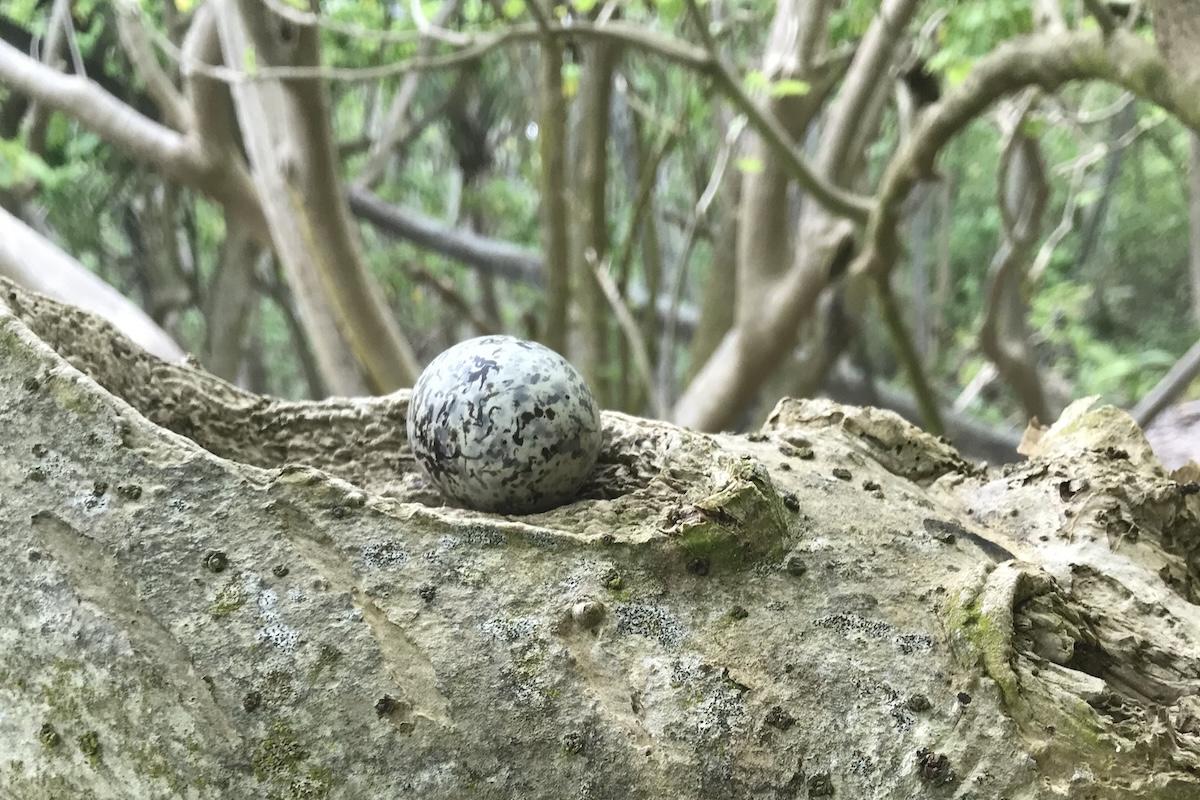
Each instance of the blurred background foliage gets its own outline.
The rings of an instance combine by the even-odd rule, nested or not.
[[[1041,140],[1052,190],[1045,233],[1067,218],[1068,228],[1028,288],[1030,323],[1041,363],[1066,396],[1097,394],[1126,407],[1143,395],[1198,335],[1188,285],[1188,133],[1160,110],[1133,103],[1112,87],[1072,87],[1039,107],[1026,125]],[[469,224],[488,235],[538,249],[537,49],[531,44],[498,49],[473,68],[428,74],[420,81],[413,118],[426,122],[376,189],[382,197],[455,225]],[[0,193],[35,193],[46,227],[65,249],[128,296],[152,307],[141,272],[143,256],[132,211],[160,189],[161,178],[63,115],[52,115],[40,157],[11,126],[0,140]],[[955,398],[986,365],[978,344],[987,271],[1000,235],[995,191],[1001,133],[986,116],[950,145],[940,160],[937,192],[944,197],[925,236],[929,272],[918,285],[908,264],[895,280],[901,294],[930,293],[929,319],[912,321],[929,329],[925,366],[943,398]],[[629,231],[637,178],[634,153],[674,132],[679,138],[661,164],[656,197],[661,247],[668,254],[679,252],[684,227],[724,132],[708,87],[691,74],[630,53],[621,63],[619,102],[636,108],[641,130],[630,130],[628,113],[615,116],[608,193],[611,249],[619,251]],[[464,334],[461,321],[419,273],[447,282],[472,304],[484,303],[484,288],[474,273],[429,251],[390,239],[362,225],[366,255],[392,310],[425,358]],[[1033,25],[1027,4],[989,0],[947,5],[934,32],[916,40],[927,70],[942,86],[961,82],[977,59]],[[90,77],[149,114],[118,40],[110,7],[99,0],[77,0],[72,7],[78,46]],[[262,292],[254,334],[261,355],[253,387],[286,398],[308,394],[293,334],[275,293]],[[332,82],[333,121],[346,181],[352,183],[366,156],[365,138],[400,79],[371,83]],[[183,192],[174,209],[189,282],[200,288],[209,283],[225,232],[221,210],[193,192]],[[765,0],[731,2],[716,32],[724,51],[750,83],[764,79],[755,71],[775,4]],[[385,41],[324,30],[323,59],[330,65],[360,68],[414,55],[416,41]],[[326,0],[321,12],[336,23],[383,31],[412,31],[406,5],[366,0]],[[503,329],[535,336],[541,293],[528,285],[497,283]],[[487,32],[525,16],[523,0],[465,0],[455,30]],[[1011,393],[995,381],[967,401],[964,410],[994,422],[1024,421]],[[875,2],[847,0],[831,15],[829,34],[835,45],[860,37],[879,8]],[[624,19],[678,34],[684,6],[680,0],[625,3]],[[902,383],[886,336],[868,314],[862,355],[881,381]],[[40,0],[6,0],[0,16],[35,35],[44,34],[48,10]],[[687,294],[697,304],[719,228],[702,224]],[[175,328],[187,349],[201,349],[205,319],[195,306],[180,307]],[[146,0],[142,9],[165,35],[195,0],[175,0],[174,10]],[[891,111],[870,157],[876,177],[896,144],[897,120]],[[578,67],[568,56],[562,72],[568,100],[578,87]],[[455,125],[445,106],[457,96],[467,123]],[[804,93],[808,87],[794,83],[753,89]],[[1107,148],[1122,120],[1129,129],[1117,148]],[[631,262],[635,280],[642,274],[642,251],[636,247]],[[586,14],[595,0],[575,0],[573,13]],[[685,349],[676,367],[680,377],[690,370]],[[265,284],[279,284],[268,268],[258,278]],[[744,158],[736,168],[750,172],[760,166]],[[423,2],[425,14],[433,17],[440,3]],[[477,133],[480,141],[462,141],[463,129]]]

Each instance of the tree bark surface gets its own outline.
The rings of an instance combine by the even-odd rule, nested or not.
[[[505,517],[443,507],[415,472],[403,429],[408,394],[296,404],[252,395],[199,371],[151,358],[95,318],[5,283],[0,286],[0,722],[0,796],[19,798],[912,798],[1196,798],[1200,785],[1200,492],[1163,474],[1136,426],[1121,412],[1082,400],[1026,445],[1029,461],[988,472],[890,413],[815,401],[782,400],[758,434],[714,436],[607,412],[602,460],[577,501],[541,515]]]

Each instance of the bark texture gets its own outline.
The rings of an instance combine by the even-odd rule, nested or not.
[[[518,519],[441,507],[414,472],[402,422],[408,395],[294,404],[251,395],[197,370],[158,361],[125,341],[104,322],[4,283],[0,292],[0,643],[0,795],[19,798],[567,798],[1194,798],[1200,790],[1200,493],[1164,475],[1135,425],[1122,412],[1080,401],[1028,448],[1031,458],[1002,472],[982,470],[890,413],[820,402],[782,401],[759,434],[717,437],[608,412],[602,462],[577,503]]]

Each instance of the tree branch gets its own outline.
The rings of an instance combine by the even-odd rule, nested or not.
[[[1185,390],[1200,373],[1200,342],[1197,342],[1171,367],[1163,378],[1136,404],[1131,413],[1135,421],[1144,429],[1172,402]]]
[[[372,142],[365,164],[356,179],[357,183],[367,187],[375,186],[382,177],[396,146],[406,135],[411,126],[405,125],[419,82],[420,73],[414,72],[405,76],[394,95],[381,127],[379,136]],[[443,0],[433,20],[433,26],[442,26],[459,7],[460,0]],[[418,57],[426,57],[432,53],[435,41],[432,37],[425,35],[420,40],[417,53]]]
[[[827,121],[821,136],[822,145],[816,160],[822,174],[837,182],[844,181],[851,157],[857,156],[854,146],[856,139],[854,134],[874,96],[879,92],[887,92],[888,67],[893,58],[897,43],[919,4],[919,0],[890,0],[881,6],[858,47],[839,92],[829,109]]]
[[[138,159],[150,161],[172,178],[186,182],[194,182],[202,167],[198,153],[181,134],[144,116],[110,94],[93,81],[78,76],[66,75],[36,61],[0,40],[0,82],[34,99],[48,107],[72,117],[111,143]]]
[[[508,279],[533,284],[540,284],[543,280],[543,262],[540,254],[535,250],[449,226],[438,220],[413,210],[392,205],[363,187],[353,185],[345,191],[350,207],[355,214],[387,233],[471,266]]]
[[[10,278],[25,287],[92,312],[109,321],[120,331],[145,350],[167,361],[178,361],[185,354],[178,344],[143,311],[119,292],[40,234],[0,207],[0,275]]]
[[[820,204],[831,211],[860,224],[866,222],[870,209],[869,201],[837,186],[827,180],[812,167],[787,130],[776,115],[764,109],[748,94],[728,63],[722,55],[707,28],[707,22],[693,0],[688,0],[688,9],[705,43],[711,73],[719,89],[747,119],[749,124],[763,139],[777,158],[781,160],[786,171]]]
[[[160,65],[143,20],[140,6],[130,0],[119,0],[115,4],[118,31],[125,52],[137,73],[145,84],[147,91],[166,120],[175,130],[186,131],[189,123],[186,103],[182,95]]]
[[[888,330],[897,357],[908,376],[926,430],[936,435],[942,434],[944,429],[937,397],[921,365],[921,359],[905,324],[887,276],[876,276],[874,283],[884,322]]]
[[[979,61],[966,80],[925,111],[909,140],[901,147],[886,169],[866,230],[865,246],[853,268],[857,272],[890,272],[903,249],[898,230],[904,201],[914,186],[934,172],[934,163],[942,147],[997,100],[1028,86],[1038,86],[1051,93],[1067,82],[1091,79],[1114,83],[1164,108],[1193,130],[1200,130],[1200,82],[1182,80],[1171,72],[1153,44],[1128,31],[1116,30],[1106,39],[1098,32],[1032,36],[1009,42]]]
[[[619,326],[630,348],[637,371],[644,384],[646,394],[651,400],[654,416],[660,419],[664,417],[667,411],[654,390],[653,372],[647,348],[636,321],[623,299],[606,266],[593,260],[591,265],[597,282],[615,315]]]

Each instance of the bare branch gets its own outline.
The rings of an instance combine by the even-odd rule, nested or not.
[[[1169,369],[1167,373],[1137,404],[1131,412],[1135,421],[1144,429],[1172,402],[1185,390],[1200,373],[1200,342],[1197,342]]]
[[[186,104],[182,95],[160,65],[146,29],[140,7],[131,0],[119,0],[115,5],[118,30],[125,52],[146,87],[147,91],[169,124],[178,131],[185,131],[188,126],[188,117]]]
[[[464,319],[468,321],[478,335],[485,335],[497,333],[496,327],[476,311],[476,306],[463,296],[449,279],[440,277],[421,267],[415,266],[405,266],[404,270],[412,279],[432,289],[441,299]]]
[[[673,273],[669,295],[669,311],[659,354],[658,371],[659,405],[666,409],[670,403],[669,394],[674,361],[674,351],[677,334],[677,318],[687,280],[688,269],[699,226],[706,216],[717,195],[724,178],[730,159],[745,124],[738,119],[727,131],[722,147],[718,152],[708,183],[695,204],[684,235],[684,239]]]
[[[999,166],[997,198],[1002,220],[1002,239],[989,269],[984,319],[980,334],[981,348],[1017,397],[1028,419],[1049,420],[1052,416],[1038,369],[1036,354],[1029,341],[1023,291],[1050,191],[1046,179],[1038,143],[1023,132],[1023,124],[1034,100],[1031,96],[1017,104],[1002,122],[1007,128]]]
[[[661,419],[666,415],[665,407],[654,390],[653,372],[647,348],[636,321],[621,296],[617,287],[608,271],[607,265],[593,262],[592,267],[596,280],[613,311],[624,336],[630,348],[637,371],[644,384],[646,394],[651,399],[654,416]]]
[[[167,361],[180,360],[184,354],[179,345],[143,311],[120,293],[47,239],[0,207],[0,274],[28,288],[64,302],[76,305],[105,319],[145,350]]]
[[[405,76],[394,96],[382,124],[378,138],[372,144],[366,162],[356,181],[365,187],[372,187],[380,180],[396,146],[406,135],[412,126],[405,123],[419,84],[420,73],[414,72]],[[461,0],[443,0],[431,25],[440,27],[453,15],[459,6]],[[418,57],[426,57],[432,53],[435,40],[425,35],[420,42],[417,53]],[[420,2],[414,2],[414,7],[419,10]]]
[[[35,99],[50,108],[74,118],[99,135],[136,158],[150,161],[172,178],[186,182],[194,181],[202,166],[198,153],[181,134],[146,117],[111,95],[97,84],[85,78],[63,74],[30,58],[6,43],[0,40],[0,82]]]
[[[888,68],[893,58],[897,43],[919,4],[919,0],[888,0],[881,7],[859,45],[842,86],[828,113],[828,120],[822,132],[822,145],[817,160],[823,175],[837,182],[844,180],[849,160],[854,153],[855,131],[872,99],[880,91],[886,92]]]
[[[1107,39],[1097,32],[1033,36],[1009,42],[979,61],[967,79],[924,113],[908,142],[894,156],[881,182],[877,201],[868,224],[864,249],[853,268],[857,271],[890,271],[902,250],[898,232],[904,199],[918,182],[933,173],[935,161],[942,147],[970,122],[1000,98],[1032,85],[1051,92],[1067,82],[1091,79],[1117,84],[1145,99],[1155,102],[1194,130],[1200,130],[1200,82],[1181,80],[1172,74],[1153,44],[1130,32],[1117,29]]]
[[[543,264],[540,254],[535,250],[449,226],[433,218],[410,209],[401,208],[388,203],[362,187],[349,187],[347,191],[347,198],[354,213],[388,233],[445,256],[510,280],[536,284],[542,281]]]
[[[64,42],[66,29],[72,25],[70,17],[71,0],[55,0],[52,7],[40,59],[42,63],[56,70],[60,67],[59,53]],[[50,110],[36,101],[30,104],[25,118],[28,146],[32,152],[40,154],[45,151],[45,137]]]
[[[694,0],[688,0],[690,12],[704,40],[715,83],[735,107],[745,115],[750,125],[764,140],[776,157],[780,159],[788,173],[819,203],[831,211],[859,223],[866,222],[870,207],[867,200],[844,190],[827,180],[812,167],[785,127],[773,113],[764,109],[748,94],[730,66],[720,53]]]
[[[908,376],[926,429],[937,435],[943,434],[944,428],[938,401],[921,364],[921,359],[905,324],[887,276],[876,276],[874,283],[884,322],[888,330],[897,357]]]
[[[473,63],[505,45],[539,40],[547,36],[557,39],[601,40],[626,45],[700,72],[707,72],[712,66],[706,52],[685,42],[655,33],[642,26],[619,21],[598,24],[573,20],[569,25],[548,24],[545,30],[534,24],[515,25],[498,32],[476,34],[465,37],[458,49],[445,54],[415,57],[378,66],[344,68],[325,66],[281,65],[265,66],[247,70],[185,62],[181,51],[162,34],[155,35],[155,43],[172,58],[180,62],[185,73],[194,71],[231,84],[266,81],[322,80],[344,82],[366,82],[404,75],[412,72],[450,69]]]

